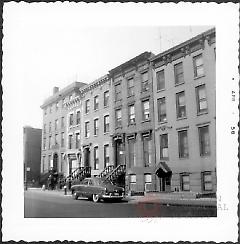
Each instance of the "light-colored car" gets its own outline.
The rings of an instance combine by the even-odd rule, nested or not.
[[[71,189],[72,193],[72,197],[75,199],[78,199],[78,197],[88,197],[86,198],[91,199],[95,202],[97,202],[101,199],[105,200],[110,199],[116,199],[120,200],[123,199],[124,195],[124,188],[116,186],[110,181],[108,179],[95,177],[90,177],[92,178],[85,178],[82,182],[78,184],[72,185]]]

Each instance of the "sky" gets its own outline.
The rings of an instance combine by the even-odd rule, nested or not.
[[[109,70],[134,57],[145,51],[150,51],[157,54],[194,36],[213,27],[211,26],[193,26],[185,25],[181,26],[139,25],[137,26],[131,23],[110,25],[106,23],[111,20],[98,24],[96,23],[90,24],[87,19],[85,23],[82,16],[84,9],[76,6],[68,5],[40,4],[24,4],[20,6],[15,4],[6,6],[3,31],[4,33],[4,50],[7,50],[6,54],[9,59],[11,71],[15,81],[20,85],[22,105],[24,108],[22,115],[22,126],[27,125],[38,128],[42,128],[42,111],[40,107],[44,100],[52,94],[52,90],[54,86],[62,88],[75,81],[89,83],[106,74]]]

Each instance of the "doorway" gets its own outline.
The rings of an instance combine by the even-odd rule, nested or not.
[[[53,157],[53,170],[56,172],[58,172],[58,155],[56,152]]]

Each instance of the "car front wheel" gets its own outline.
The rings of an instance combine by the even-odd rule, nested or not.
[[[95,201],[95,203],[99,201],[99,195],[95,194],[94,193],[92,197],[93,201],[94,203]]]

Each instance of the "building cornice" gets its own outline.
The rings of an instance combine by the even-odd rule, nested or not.
[[[206,39],[211,46],[213,38],[215,38],[215,28],[213,28],[192,38],[161,53],[151,58],[150,61],[154,64],[155,64],[161,61],[162,65],[166,65],[174,60],[174,58],[177,59],[177,57],[184,57],[194,51],[194,46],[198,46],[199,48],[204,49],[204,44]]]
[[[86,83],[78,82],[74,82],[72,83],[61,90],[55,94],[46,99],[42,105],[39,107],[43,109],[47,106],[53,103],[54,102],[55,102],[62,99],[67,95],[73,91],[80,88],[80,87],[88,85]]]

